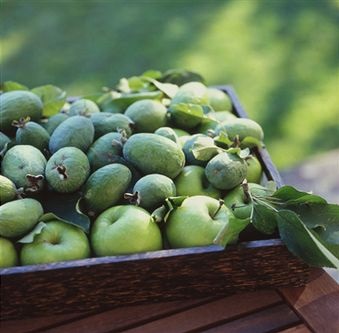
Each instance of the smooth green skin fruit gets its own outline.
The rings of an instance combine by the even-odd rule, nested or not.
[[[6,133],[15,133],[14,129],[11,124],[13,120],[17,120],[23,118],[30,117],[32,121],[39,121],[42,115],[43,104],[40,98],[32,92],[16,90],[14,91],[6,92],[0,95],[0,130]]]
[[[5,147],[5,145],[10,143],[11,141],[11,140],[8,136],[1,132],[0,133],[0,153]]]
[[[252,155],[250,155],[245,159],[247,166],[247,174],[246,176],[247,182],[252,183],[257,183],[259,184],[261,180],[263,171],[260,163],[256,156]]]
[[[185,84],[181,86],[176,94],[173,98],[170,105],[174,105],[180,103],[187,103],[203,105],[209,105],[208,91],[206,86],[200,82],[194,82],[194,81]]]
[[[21,127],[18,128],[16,132],[16,143],[20,145],[31,145],[43,152],[48,149],[50,137],[49,133],[42,126],[37,123],[29,121]]]
[[[29,145],[16,145],[7,151],[2,162],[1,167],[1,173],[6,177],[13,181],[17,188],[23,187],[26,188],[31,185],[29,181],[26,176],[28,174],[36,176],[45,174],[46,159],[39,149]]]
[[[14,200],[16,197],[16,188],[14,183],[8,178],[1,175],[0,176],[0,203],[3,204],[10,201]]]
[[[130,118],[125,115],[121,114],[114,114],[107,112],[101,112],[97,113],[91,115],[90,119],[94,125],[95,131],[95,139],[96,139],[108,133],[113,132],[117,132],[120,130],[124,130],[128,138],[132,134],[132,130],[134,123]]]
[[[199,146],[215,146],[214,140],[206,135],[202,134],[195,134],[185,141],[185,142],[182,149],[185,155],[186,161],[186,165],[195,165],[204,166],[208,163],[205,161],[197,160],[194,156],[192,150],[195,143],[199,143]]]
[[[22,236],[29,232],[33,227],[37,224],[38,220],[43,213],[43,209],[41,205],[36,199],[26,198],[8,202],[0,206],[0,236],[7,237],[9,238]]]
[[[137,192],[140,200],[140,206],[150,211],[162,205],[166,198],[176,196],[176,188],[172,180],[172,179],[160,174],[151,174],[143,177],[136,182],[133,189],[133,193]]]
[[[246,198],[242,185],[238,185],[233,189],[229,192],[228,192],[224,198],[224,204],[231,210],[235,217],[241,219],[245,219],[250,217],[253,205],[251,201]],[[268,192],[269,190],[262,186],[258,184],[254,183],[248,183],[249,189],[252,192],[258,195],[265,195],[273,192]]]
[[[189,135],[181,136],[179,138],[179,144],[182,148],[188,139],[189,140],[191,137],[191,135],[187,134]]]
[[[222,190],[226,190],[231,189],[238,185],[242,183],[246,176],[247,172],[247,166],[243,159],[234,154],[224,152],[217,155],[210,160],[207,165],[205,169],[205,174],[209,182],[215,187]]]
[[[209,101],[209,105],[215,110],[213,111],[228,111],[232,109],[232,104],[230,99],[228,95],[222,91],[216,88],[207,88],[207,93]]]
[[[184,200],[181,206],[172,211],[166,223],[166,227],[165,231],[169,242],[172,248],[180,248],[212,245],[214,240],[218,233],[227,222],[231,214],[226,206],[223,205],[218,212],[217,211],[220,205],[218,200],[212,198],[207,196],[193,196]],[[214,217],[215,211],[217,214]]]
[[[145,174],[151,174],[155,173],[162,174],[172,179],[176,177],[181,171],[185,163],[185,155],[179,146],[169,139],[152,133],[142,133],[138,134],[134,134],[128,139],[123,148],[123,155],[125,159]]]
[[[260,125],[256,122],[250,119],[244,118],[238,118],[226,121],[219,125],[216,129],[216,133],[219,134],[222,130],[226,131],[228,137],[233,141],[238,134],[240,141],[241,141],[246,137],[250,136],[255,138],[260,141],[263,141],[264,135],[263,131]],[[255,146],[252,144],[249,144],[241,146],[245,147],[250,147]]]
[[[134,122],[135,126],[135,131],[140,133],[141,132],[147,132],[151,133],[161,127],[166,126],[167,122],[167,109],[160,101],[146,99],[135,102],[129,106],[126,110],[124,114],[130,118]]]
[[[132,174],[130,170],[125,166],[121,164],[112,164],[103,167],[94,172],[88,179],[84,187],[84,195],[83,197],[87,210],[93,215],[100,213],[106,209],[115,205],[122,197],[131,182]]]
[[[142,208],[135,206],[127,205],[111,207],[99,215],[93,225],[91,233],[91,241],[93,250],[97,256],[104,256],[130,254],[151,251],[162,250],[162,238],[159,227],[153,220],[148,212]]]
[[[179,138],[175,131],[170,127],[159,127],[154,133],[161,136],[165,137],[171,140],[176,143],[179,143]]]
[[[21,250],[20,255],[21,265],[29,265],[42,264],[63,261],[75,260],[87,258],[90,256],[90,247],[88,239],[85,233],[79,228],[70,224],[55,220],[47,222],[40,234],[36,235],[32,243],[24,244]]]
[[[47,122],[43,122],[42,125],[51,136],[52,134],[57,127],[64,121],[70,117],[65,113],[58,113],[50,117],[45,121]]]
[[[174,128],[172,127],[173,130],[179,138],[183,136],[189,136],[190,134],[190,133],[184,130],[178,128]]]
[[[237,119],[237,116],[229,111],[217,111],[219,112],[210,113],[211,117],[212,117],[219,122],[224,122],[232,120]]]
[[[11,267],[16,266],[18,262],[18,256],[15,248],[12,242],[6,238],[0,237],[0,268]]]
[[[94,127],[92,123],[88,118],[81,116],[74,116],[70,117],[61,123],[54,131],[50,138],[49,145],[49,151],[53,154],[60,149],[64,147],[75,147],[85,152],[87,151],[89,147],[92,143],[94,139]]]
[[[122,158],[122,138],[121,134],[116,132],[111,132],[113,133],[108,133],[104,135],[99,138],[92,144],[88,150],[87,155],[92,171],[94,171],[106,165],[114,163],[119,163]]]
[[[177,196],[188,196],[203,195],[211,197],[217,199],[221,197],[221,192],[210,184],[207,180],[205,175],[205,171],[203,167],[194,165],[189,165],[184,167],[182,171],[175,179],[175,184],[177,191]]]
[[[71,105],[68,111],[69,116],[74,116],[78,115],[86,117],[90,117],[92,113],[99,113],[100,111],[99,106],[98,108],[97,104],[90,100],[86,99],[80,99],[71,104]]]
[[[64,193],[70,193],[79,189],[84,183],[88,177],[90,172],[90,165],[87,157],[80,149],[73,147],[66,147],[59,150],[51,156],[47,163],[45,172],[47,181],[51,188],[57,192]]]

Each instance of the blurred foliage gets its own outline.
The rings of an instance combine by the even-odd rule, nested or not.
[[[233,84],[249,116],[262,124],[266,135],[265,141],[275,163],[281,168],[294,165],[309,156],[339,146],[339,109],[338,105],[339,51],[338,37],[339,7],[337,0],[235,0],[231,1],[167,0],[139,1],[133,0],[61,1],[35,0],[17,1],[2,0],[0,7],[1,59],[1,80],[15,80],[31,87],[49,83],[59,85],[70,95],[94,93],[104,86],[114,86],[120,77],[139,74],[148,69],[186,68],[201,73],[209,84]]]

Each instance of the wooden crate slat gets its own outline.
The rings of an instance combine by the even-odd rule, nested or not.
[[[250,312],[276,303],[281,302],[281,298],[273,291],[263,291],[261,292],[240,294],[220,299],[205,305],[199,306],[189,310],[151,322],[141,326],[135,327],[123,333],[156,333],[160,332],[173,333],[181,333],[199,330],[220,321],[228,320],[237,316],[244,315]]]
[[[274,306],[238,319],[203,331],[205,333],[261,333],[275,331],[279,329],[300,323],[300,320],[296,314],[285,304],[281,304]]]
[[[288,328],[278,332],[279,333],[312,333],[308,327],[304,324],[299,324],[299,325]]]

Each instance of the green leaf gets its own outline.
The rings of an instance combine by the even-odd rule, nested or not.
[[[154,79],[148,79],[157,89],[161,91],[167,96],[170,98],[173,98],[177,92],[179,88],[177,85],[169,83],[162,83]]]
[[[194,148],[193,147],[192,152],[195,158],[198,160],[204,161],[208,161],[218,154],[225,151],[221,148],[216,146],[207,146],[209,147]]]
[[[162,77],[162,73],[161,71],[153,70],[149,70],[145,72],[141,75],[141,76],[149,78],[158,80],[159,79]]]
[[[28,87],[25,86],[19,83],[12,81],[6,81],[2,83],[1,82],[0,89],[1,91],[6,92],[17,90],[28,90]]]
[[[82,213],[79,209],[78,204],[81,194],[79,193],[63,194],[54,192],[50,192],[43,196],[40,200],[46,213],[40,220],[46,222],[55,219],[77,226],[84,230],[85,232],[89,231],[90,224],[90,220],[88,216]]]
[[[43,86],[37,87],[32,89],[31,91],[40,97],[43,103],[43,116],[48,117],[49,117],[57,113],[61,110],[64,105],[66,101],[66,92],[62,90],[58,87],[51,85],[45,85]]]
[[[287,205],[292,204],[292,205],[296,204],[305,203],[303,204],[309,203],[313,203],[326,204],[327,202],[326,200],[319,196],[315,195],[305,192],[300,191],[291,186],[283,186],[274,193],[273,197],[279,198],[281,200]]]
[[[276,215],[277,213],[271,208],[261,203],[254,199],[253,210],[252,223],[255,228],[259,231],[265,234],[273,234],[276,230],[277,226]]]
[[[326,246],[339,260],[339,225],[332,224],[334,225],[329,225],[325,228],[318,228],[315,230]]]
[[[263,146],[263,142],[254,137],[248,136],[241,140],[241,146],[245,147],[249,146],[253,147],[252,146],[262,147]]]
[[[228,220],[227,222],[220,230],[213,241],[214,244],[224,246],[224,247],[228,244],[233,244],[237,242],[240,232],[244,230],[250,222],[250,218],[244,219],[238,219],[231,215]]]
[[[172,211],[177,207],[181,206],[182,202],[189,196],[179,196],[175,197],[170,197],[166,199],[164,205],[163,205],[155,210],[151,215],[155,222],[158,223],[166,223],[169,216]]]
[[[313,231],[308,229],[300,219],[295,212],[287,210],[280,210],[277,216],[277,219],[280,236],[282,240],[286,245],[290,252],[299,257],[311,266],[339,268],[339,260],[335,257],[333,253],[328,250],[318,235]]]
[[[16,242],[25,244],[29,243],[32,243],[34,240],[35,236],[40,234],[41,233],[43,229],[46,225],[44,222],[40,221],[34,228],[32,231],[31,231],[26,235]]]
[[[228,135],[223,131],[221,131],[218,136],[217,136],[213,138],[216,145],[221,147],[223,148],[227,148],[233,144],[233,141],[229,139]]]

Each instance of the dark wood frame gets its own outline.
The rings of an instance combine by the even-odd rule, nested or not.
[[[247,290],[253,290],[286,286],[301,286],[308,282],[311,270],[309,266],[291,254],[278,238],[272,239],[246,241],[230,246],[226,249],[216,246],[182,249],[171,249],[125,256],[115,256],[30,266],[25,266],[0,269],[1,287],[1,319],[32,317],[60,313],[89,311],[123,305],[209,296],[219,296]],[[265,148],[260,148],[256,152],[262,164],[266,177],[275,181],[279,187],[283,185],[280,176]],[[241,117],[248,117],[231,86],[219,86],[218,88],[226,92],[232,100],[234,113]]]

